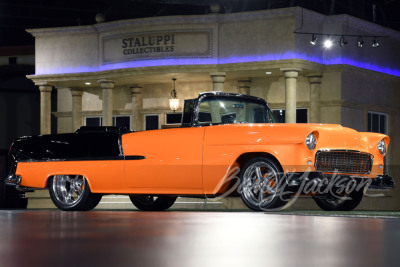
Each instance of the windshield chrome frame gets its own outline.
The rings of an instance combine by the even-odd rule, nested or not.
[[[199,120],[200,105],[204,99],[209,98],[228,97],[235,98],[239,98],[247,100],[256,101],[260,102],[260,104],[264,104],[271,112],[272,117],[273,116],[272,111],[269,107],[267,101],[261,98],[246,95],[230,93],[221,92],[215,91],[217,92],[211,92],[201,93],[197,99],[195,99],[194,104],[194,112],[192,122],[192,127],[196,127],[209,126],[207,125],[200,125],[198,120]],[[220,125],[225,123],[217,123],[215,124],[209,124],[212,125]]]

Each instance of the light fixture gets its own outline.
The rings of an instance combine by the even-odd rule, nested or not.
[[[91,85],[91,83],[89,82],[85,82],[85,85]]]
[[[170,94],[169,103],[171,111],[172,109],[174,112],[178,109],[179,105],[179,99],[177,97],[177,93],[175,89],[175,84],[176,78],[172,78],[173,82],[173,88]]]
[[[372,47],[374,47],[375,48],[379,46],[379,44],[376,39],[375,37],[372,42]]]
[[[347,45],[348,42],[345,40],[344,36],[341,36],[340,39],[340,47],[345,47],[343,46]]]
[[[264,74],[269,75],[273,74],[271,73],[273,72],[268,71]]]
[[[332,42],[329,38],[328,36],[328,40],[327,38],[324,42],[324,47],[328,49],[331,48],[333,43]]]
[[[361,36],[359,36],[357,40],[357,46],[360,48],[362,48],[364,44],[364,42]]]
[[[313,45],[317,45],[316,44],[318,38],[316,34],[312,34],[312,38],[310,42],[312,46]]]
[[[372,40],[372,47],[376,48],[376,47],[380,46],[380,44],[377,40],[377,38],[389,38],[389,36],[379,35],[366,35],[334,33],[334,32],[330,33],[310,32],[303,32],[298,29],[293,32],[295,34],[307,35],[311,35],[311,37],[310,44],[314,46],[317,44],[317,39],[321,37],[327,37],[327,38],[323,43],[323,47],[325,48],[329,48],[335,45],[336,41],[332,38],[340,38],[339,43],[340,47],[343,47],[348,44],[348,41],[351,37],[351,39],[355,38],[356,40],[356,45],[361,49],[364,45],[364,40]]]

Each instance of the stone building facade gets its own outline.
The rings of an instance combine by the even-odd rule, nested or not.
[[[39,87],[41,98],[41,134],[49,134],[51,127],[51,115],[56,116],[58,133],[72,132],[83,125],[127,125],[132,131],[174,126],[174,113],[169,108],[169,95],[173,86],[171,78],[177,78],[176,85],[180,106],[177,113],[181,110],[184,99],[194,98],[201,92],[212,90],[248,94],[266,99],[279,118],[286,122],[338,123],[361,131],[378,131],[386,133],[391,137],[388,158],[389,170],[393,176],[399,177],[400,171],[395,167],[400,164],[400,102],[400,50],[400,33],[347,15],[326,16],[297,7],[262,11],[191,16],[158,17],[109,22],[86,26],[27,30],[36,38],[36,74],[27,76]],[[347,46],[339,46],[339,36],[332,36],[334,45],[328,50],[319,43],[313,47],[309,43],[311,35],[293,33],[295,32],[328,33],[369,36],[385,36],[380,39],[380,46],[375,48],[370,45],[371,39],[366,40],[363,48],[356,47],[356,39],[349,35]],[[378,203],[372,199],[364,199],[361,208],[400,209],[400,202],[395,189]],[[51,112],[51,93],[55,89],[57,93],[57,112]]]

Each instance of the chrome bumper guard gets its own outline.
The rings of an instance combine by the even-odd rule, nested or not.
[[[5,179],[5,185],[14,186],[19,186],[19,185],[21,182],[21,178],[20,176],[16,176],[14,173],[10,173]]]
[[[393,178],[391,176],[387,175],[379,175],[375,178],[372,178],[372,181],[369,187],[369,189],[391,189],[395,187],[395,182]]]
[[[18,176],[12,173],[11,173],[5,178],[4,182],[6,186],[14,186],[17,191],[22,192],[35,192],[33,191],[37,188],[29,188],[20,186],[21,180],[21,176]]]

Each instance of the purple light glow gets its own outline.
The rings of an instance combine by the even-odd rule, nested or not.
[[[162,59],[152,60],[134,61],[109,64],[98,67],[93,66],[67,67],[51,68],[37,71],[36,75],[56,74],[79,73],[103,71],[121,69],[145,67],[190,65],[208,65],[227,64],[244,63],[270,61],[297,59],[308,61],[325,65],[333,65],[342,64],[370,70],[387,74],[400,77],[400,69],[393,69],[365,62],[357,61],[352,59],[340,57],[325,59],[318,57],[305,55],[300,53],[290,52],[278,55],[274,54],[232,57],[220,59],[208,58],[194,58],[172,59]]]

